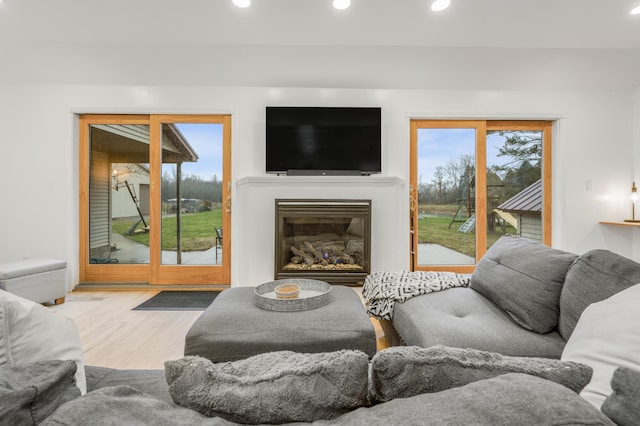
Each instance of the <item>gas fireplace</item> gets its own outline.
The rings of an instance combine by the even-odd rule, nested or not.
[[[333,284],[350,285],[362,285],[365,277],[370,273],[371,241],[371,200],[312,200],[276,199],[275,250],[275,279],[300,278],[319,279]]]

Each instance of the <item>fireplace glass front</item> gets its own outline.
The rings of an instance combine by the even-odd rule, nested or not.
[[[362,285],[365,277],[370,273],[371,200],[287,200],[277,199],[276,204],[275,249],[275,279],[298,278],[319,279],[333,284],[352,285]]]

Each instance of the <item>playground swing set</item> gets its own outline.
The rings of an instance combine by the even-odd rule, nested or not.
[[[456,212],[453,215],[448,227],[450,230],[454,223],[462,223],[457,232],[468,233],[475,229],[476,222],[475,205],[475,177],[473,177],[467,187],[466,196],[457,200],[458,204]],[[496,222],[501,229],[506,234],[506,223],[517,229],[517,219],[511,214],[494,208],[488,209],[490,217],[488,219],[489,230],[494,231]],[[498,185],[487,185],[487,188],[501,188],[505,186],[500,184]],[[467,218],[462,217],[463,209],[467,211]],[[496,199],[493,204],[497,206],[501,203]]]

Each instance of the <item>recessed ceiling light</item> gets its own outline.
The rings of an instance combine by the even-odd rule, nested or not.
[[[233,4],[239,7],[244,8],[249,7],[250,5],[250,0],[233,0]]]
[[[350,0],[334,0],[333,2],[333,6],[337,9],[342,10],[347,9],[350,5]]]
[[[640,5],[637,6],[630,11],[630,13],[636,15],[636,14],[640,14]]]
[[[430,8],[434,11],[441,11],[449,7],[450,3],[450,0],[434,0]]]

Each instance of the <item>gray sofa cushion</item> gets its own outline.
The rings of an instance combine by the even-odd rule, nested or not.
[[[490,426],[590,425],[615,425],[594,407],[575,393],[562,385],[530,375],[515,373],[511,373],[441,392],[424,394],[406,398],[400,398],[368,408],[361,408],[328,422],[317,422],[323,425],[340,425],[359,426],[382,425],[423,425],[427,426],[458,425]]]
[[[617,368],[624,367],[640,371],[640,334],[638,330],[640,318],[640,284],[636,284],[602,301],[591,304],[583,312],[573,332],[564,349],[561,359],[588,364],[594,369],[592,379],[580,395],[599,409],[603,403],[612,392],[611,383],[612,377]]]
[[[370,393],[374,400],[387,401],[397,398],[403,398],[425,393],[438,392],[470,383],[504,374],[516,372],[534,375],[561,384],[578,393],[588,384],[592,374],[592,369],[584,364],[542,358],[522,357],[510,357],[490,352],[439,346],[425,348],[413,347],[394,347],[381,351],[372,359],[371,366]]]
[[[427,347],[438,345],[463,348],[470,348],[512,356],[526,356],[552,358],[560,358],[565,342],[556,331],[545,334],[541,334],[524,329],[511,320],[509,316],[497,306],[477,292],[469,288],[454,288],[413,298],[403,303],[396,304],[393,325],[404,342],[408,345]]]
[[[537,425],[546,424],[613,424],[591,405],[571,391],[550,381],[544,380],[528,375],[510,373],[502,376],[481,381],[447,391],[397,399],[368,408],[361,408],[343,415],[333,420],[318,421],[313,424],[334,425],[413,424],[435,425],[450,424],[498,425],[527,424]],[[81,424],[104,425],[126,424],[131,426],[173,424],[206,426],[236,424],[219,418],[207,418],[194,411],[171,405],[142,393],[128,386],[115,386],[95,390],[64,404],[41,424],[48,426],[69,426]],[[94,389],[94,372],[100,373],[100,369],[89,368],[89,386]]]
[[[579,257],[567,273],[566,281],[560,297],[560,318],[558,328],[560,333],[565,340],[569,339],[584,309],[591,304],[602,301],[619,292],[640,282],[640,264],[610,251],[597,249],[586,253]]]
[[[37,425],[56,410],[61,405],[80,396],[80,391],[75,382],[76,365],[74,361],[68,360],[53,360],[0,366],[0,425]]]
[[[192,410],[172,405],[154,398],[128,386],[115,386],[95,390],[64,404],[40,425],[43,426],[76,426],[80,425],[101,426],[171,426],[175,425],[186,426],[226,426],[235,424],[219,418],[208,418]]]
[[[125,370],[94,366],[85,366],[87,385],[87,392],[108,387],[124,385],[132,387],[139,391],[169,403],[175,405],[171,397],[166,379],[164,370]]]
[[[171,395],[177,404],[197,411],[207,416],[218,416],[231,421],[254,423],[281,423],[289,421],[309,421],[335,418],[344,413],[368,403],[368,380],[369,358],[363,351],[344,351],[304,354],[287,351],[260,354],[244,360],[215,364],[203,357],[186,357],[179,360],[165,362],[165,369]]]
[[[556,383],[526,374],[511,373],[442,392],[423,394],[408,398],[401,398],[374,406],[356,409],[333,420],[323,420],[312,423],[319,425],[368,426],[373,425],[474,425],[478,426],[547,425],[615,425],[598,410],[572,391]],[[149,425],[224,426],[235,424],[219,418],[207,418],[194,411],[169,405],[126,386],[120,386],[96,390],[63,405],[41,424],[45,426],[109,425],[145,426]]]
[[[559,316],[559,301],[566,274],[577,255],[548,247],[524,238],[504,236],[497,240],[480,261],[471,277],[470,287],[485,296],[503,309],[522,327],[540,333],[548,333],[557,327]]]
[[[632,370],[628,368],[620,367],[614,373],[611,382],[612,394],[606,399],[601,408],[602,412],[617,423],[620,426],[632,426],[637,425],[640,420],[640,371]]]

